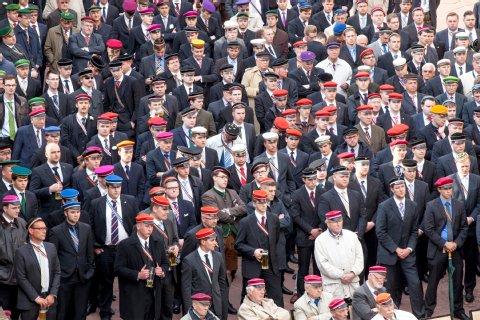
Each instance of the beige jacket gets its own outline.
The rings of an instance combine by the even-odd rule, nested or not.
[[[62,30],[60,25],[59,25],[52,28],[48,31],[45,43],[44,49],[44,53],[48,63],[53,70],[58,70],[57,62],[62,58],[63,38]],[[79,29],[73,26],[70,35],[79,32]]]
[[[329,293],[323,292],[317,307],[313,302],[306,292],[294,303],[294,320],[306,320],[311,317],[317,316],[316,320],[328,320],[332,317],[328,305],[334,297]]]
[[[274,303],[272,299],[264,298],[261,306],[255,303],[246,296],[244,300],[238,311],[238,320],[291,320],[290,312],[284,309],[279,307]]]

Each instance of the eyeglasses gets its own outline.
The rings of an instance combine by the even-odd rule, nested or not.
[[[91,76],[84,76],[83,79],[88,80],[90,80],[94,78]]]

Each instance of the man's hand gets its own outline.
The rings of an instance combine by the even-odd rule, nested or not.
[[[104,252],[105,251],[101,248],[95,248],[94,250],[96,255],[98,255]]]
[[[138,274],[137,279],[141,280],[145,280],[148,279],[150,273],[149,269],[146,268],[146,265],[144,265],[141,270],[140,270]]]
[[[262,256],[262,251],[264,250],[259,248],[255,250],[254,252],[254,256],[260,263]]]
[[[471,217],[467,217],[467,221],[468,225],[469,225],[474,222],[474,219]]]
[[[161,267],[160,267],[157,262],[157,265],[155,269],[155,275],[159,277],[163,277],[165,274]]]
[[[403,260],[404,259],[409,256],[410,252],[410,250],[406,249],[397,248],[396,251],[398,257]]]
[[[81,164],[83,159],[82,155],[79,155],[79,157],[78,155],[76,159],[78,164]]]
[[[179,246],[175,245],[174,247],[173,245],[173,253],[176,255],[174,256],[178,256],[179,252]],[[182,246],[183,246],[183,241],[184,241],[183,239],[179,239],[179,245]]]
[[[417,232],[418,236],[422,236],[424,234],[423,230],[419,229],[418,230]]]
[[[457,244],[454,242],[446,242],[444,246],[445,250],[448,252],[454,252],[457,248]]]
[[[314,239],[318,237],[321,233],[321,230],[319,228],[315,228],[311,230],[310,234]]]
[[[30,76],[31,74],[31,77],[36,79],[36,77],[37,79],[39,75],[37,71],[36,70],[32,70]]]
[[[52,184],[49,188],[49,192],[52,193],[59,191],[62,191],[63,187],[61,183],[56,183]]]
[[[347,90],[349,86],[348,83],[344,83],[339,86],[345,91]]]
[[[352,272],[351,272],[344,274],[341,279],[341,282],[344,284],[350,284],[353,280],[355,276],[356,275]]]
[[[52,295],[48,295],[46,298],[46,300],[48,304],[47,308],[48,307],[52,306],[55,302],[55,297]]]
[[[145,84],[150,85],[152,81],[152,78],[150,77],[146,79],[145,80]]]
[[[47,299],[41,298],[42,297],[37,297],[35,300],[35,301],[39,306],[40,304],[40,308],[45,309],[49,307]]]
[[[367,222],[367,224],[365,232],[369,232],[375,225],[375,223],[371,221],[369,222]]]

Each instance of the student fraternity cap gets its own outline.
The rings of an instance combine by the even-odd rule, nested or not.
[[[326,45],[326,49],[336,49],[340,47],[340,43],[336,42],[331,42]]]
[[[384,15],[385,13],[385,12],[382,7],[378,6],[374,6],[376,7],[371,8],[371,10],[370,14],[372,14],[378,11],[381,11]]]
[[[5,6],[7,7],[5,7],[7,11],[16,11],[20,9],[20,5],[17,3],[11,3],[7,5]]]
[[[62,205],[62,208],[64,211],[70,209],[80,209],[81,205],[81,203],[77,201],[73,200],[69,200],[71,201],[68,201]]]
[[[252,197],[255,199],[259,200],[263,200],[267,198],[268,195],[266,191],[262,190],[254,190],[252,193]]]
[[[326,136],[321,136],[315,139],[315,141],[314,141],[317,145],[322,146],[327,143],[330,142],[330,136],[328,135],[324,135]]]
[[[3,205],[7,205],[10,204],[15,205],[19,205],[20,203],[20,198],[18,196],[14,195],[7,195],[3,197],[2,200]]]
[[[295,104],[295,106],[304,107],[306,106],[311,107],[313,103],[310,99],[302,98],[303,99],[299,99]]]
[[[331,220],[340,218],[341,216],[342,218],[342,212],[338,210],[334,210],[336,211],[331,211],[326,213],[325,215],[327,220]]]
[[[273,96],[278,100],[283,100],[278,98],[281,98],[285,97],[286,98],[288,94],[288,91],[284,89],[275,89],[277,90],[273,91]]]
[[[36,109],[29,113],[29,115],[31,118],[38,117],[45,117],[46,115],[46,110],[43,108],[39,108],[41,109]]]
[[[431,113],[436,114],[446,114],[448,113],[448,109],[444,106],[440,105],[434,105],[431,109]]]
[[[295,129],[287,129],[286,131],[286,135],[289,137],[296,137],[298,138],[302,136],[302,134],[299,130]],[[294,110],[292,109],[291,109],[289,110]]]
[[[74,19],[74,15],[70,12],[63,12],[60,14],[60,18],[63,20],[68,21],[72,21]]]
[[[294,48],[307,46],[309,44],[305,41],[298,41],[294,43],[293,46]]]
[[[419,147],[426,147],[426,143],[424,139],[416,139],[410,142],[410,146],[413,148],[421,146]]]
[[[162,206],[170,206],[170,203],[166,197],[158,195],[155,195],[151,200],[151,202],[157,205]]]
[[[392,61],[394,67],[398,68],[404,66],[407,62],[405,58],[398,58],[394,60],[393,59],[393,63]]]
[[[235,156],[244,156],[246,153],[247,146],[245,144],[239,143],[240,144],[236,144],[231,147],[232,154]]]
[[[210,13],[214,13],[216,10],[215,5],[209,1],[204,1],[202,6],[204,10],[205,10]]]
[[[355,75],[355,79],[370,79],[370,74],[366,72],[359,72]]]
[[[4,37],[8,36],[13,32],[13,28],[9,25],[6,26],[0,29],[0,37]]]
[[[102,149],[98,147],[94,146],[89,146],[91,147],[87,147],[82,154],[82,157],[85,158],[86,158],[93,155],[100,155],[102,153]]]
[[[305,284],[322,284],[322,277],[318,275],[308,275],[304,277],[304,280]]]
[[[300,58],[301,60],[305,62],[314,60],[315,58],[315,54],[313,52],[309,51],[305,51],[301,53]]]
[[[201,214],[212,215],[217,215],[219,210],[218,208],[211,206],[205,206],[200,208],[201,212]]]
[[[200,303],[205,302],[211,302],[212,298],[208,295],[203,293],[197,293],[191,296],[192,301],[195,301]]]
[[[369,269],[369,273],[385,273],[386,275],[387,271],[387,268],[383,266],[379,266],[378,265],[374,266],[371,266]]]
[[[10,169],[12,170],[12,174],[15,174],[16,176],[23,177],[28,177],[33,172],[29,169],[21,166],[14,166]]]
[[[331,171],[332,174],[336,174],[349,175],[350,173],[346,167],[344,166],[335,166]]]
[[[106,179],[106,183],[109,184],[121,184],[123,180],[120,176],[114,175],[109,175]]]
[[[383,293],[381,293],[375,297],[375,300],[377,304],[386,305],[392,304],[393,302],[393,301],[390,294],[385,292]]]
[[[113,173],[114,167],[113,165],[103,165],[105,166],[101,166],[95,169],[95,174],[100,177],[105,177]]]
[[[166,120],[164,118],[160,117],[151,117],[147,122],[148,126],[166,126],[167,124]]]
[[[265,283],[264,279],[258,278],[254,278],[247,281],[247,286],[261,287],[265,287]]]
[[[446,186],[452,184],[453,184],[453,179],[448,177],[442,177],[438,179],[437,179],[435,183],[434,184],[435,187],[441,187]]]
[[[320,110],[315,112],[315,117],[320,118],[328,118],[330,117],[330,113],[328,111],[322,110]]]
[[[23,66],[28,66],[30,65],[30,61],[25,59],[21,59],[17,60],[14,64],[16,68],[25,67]]]
[[[136,5],[135,1],[133,1],[127,0],[123,2],[122,7],[125,12],[132,12],[136,10],[137,9],[137,5]]]
[[[79,191],[75,189],[69,188],[61,191],[60,194],[62,198],[62,199],[67,200],[76,200],[78,195],[79,195]]]
[[[262,134],[262,138],[266,141],[277,141],[279,138],[278,134],[273,132],[266,132]]]
[[[463,39],[465,40],[469,38],[468,34],[465,32],[457,32],[455,35],[455,39]]]
[[[143,223],[148,225],[152,225],[154,222],[154,217],[146,213],[140,213],[135,217],[135,221],[138,223]]]
[[[115,39],[108,39],[106,43],[107,47],[113,49],[117,50],[122,48],[123,44],[122,41]]]
[[[417,161],[413,159],[406,159],[402,160],[402,166],[406,168],[416,168],[417,166]]]
[[[200,49],[205,47],[205,41],[200,39],[194,39],[191,41],[191,45],[195,48]]]
[[[133,146],[135,145],[135,142],[129,140],[126,140],[122,141],[116,145],[118,149],[119,148],[122,148],[126,150],[133,150]]]
[[[463,162],[470,159],[468,154],[465,152],[461,152],[456,155],[455,161],[458,162],[462,163]]]
[[[237,137],[240,133],[240,128],[239,130],[238,126],[233,123],[227,123],[224,128],[226,134],[227,134],[233,137]]]
[[[339,35],[343,33],[346,29],[346,24],[341,22],[336,22],[333,28],[333,31],[335,35]],[[327,45],[327,49],[329,49],[328,44]]]
[[[408,144],[409,143],[405,140],[397,139],[399,140],[397,140],[390,142],[389,146],[391,147],[402,146],[406,147]]]
[[[373,109],[373,107],[369,105],[362,105],[357,107],[357,112],[364,111],[372,111]]]
[[[370,49],[365,49],[365,50],[361,52],[360,57],[361,58],[363,59],[364,57],[369,55],[373,55],[374,53],[373,49],[368,48]]]
[[[354,127],[349,127],[351,128],[346,128],[343,133],[343,137],[350,136],[348,135],[358,134],[359,130],[358,129]],[[346,153],[342,153],[340,154],[344,154]]]
[[[393,186],[396,185],[404,184],[404,178],[402,177],[395,177],[391,179],[390,179],[388,183],[391,188]]]
[[[337,298],[332,300],[331,301],[328,306],[331,311],[338,309],[345,308],[348,306],[344,299],[341,299]]]
[[[402,94],[393,92],[393,93],[388,94],[389,100],[398,100],[396,101],[401,100],[399,101],[403,100],[403,96]]]
[[[316,178],[317,176],[317,172],[316,168],[312,168],[308,167],[302,171],[302,177],[308,179]]]
[[[35,106],[44,105],[45,103],[45,99],[42,97],[35,97],[28,100],[28,104],[31,106]]]
[[[355,153],[351,152],[343,152],[337,155],[338,160],[339,159],[348,159],[355,158]]]
[[[445,84],[448,83],[457,83],[459,82],[459,78],[458,78],[454,76],[448,76],[444,78],[443,81]]]
[[[450,65],[451,63],[449,59],[442,59],[437,62],[437,67],[443,66],[446,65]]]
[[[289,127],[289,125],[285,118],[281,117],[276,117],[274,121],[274,126],[279,129],[279,130],[284,131]]]
[[[161,140],[173,139],[173,133],[169,132],[161,132],[156,135],[156,139]]]
[[[217,173],[222,173],[228,176],[229,178],[230,176],[230,171],[229,171],[223,167],[219,166],[214,166],[212,169],[212,176],[216,174]]]
[[[203,228],[201,229],[195,233],[196,239],[199,240],[203,239],[216,238],[217,235],[216,234],[213,228]]]
[[[87,22],[94,23],[95,21],[92,17],[88,16],[85,16],[81,18],[82,23],[83,22]]]

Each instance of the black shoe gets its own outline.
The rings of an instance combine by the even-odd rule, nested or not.
[[[289,261],[295,264],[298,264],[298,259],[292,254],[288,257],[288,261]]]
[[[180,312],[180,305],[176,304],[174,304],[173,309],[173,313],[175,314],[179,314]]]
[[[473,292],[467,292],[465,295],[465,301],[469,303],[473,302],[474,301],[474,297]]]
[[[468,316],[462,311],[461,313],[456,313],[455,312],[454,317],[459,319],[462,320],[470,320],[470,317]]]
[[[97,306],[96,306],[92,304],[88,303],[87,306],[87,315],[91,314],[96,312]]]
[[[294,274],[294,270],[287,266],[283,271],[286,273],[290,274]]]
[[[288,295],[293,295],[293,291],[290,290],[284,286],[282,286],[282,293]]]
[[[235,314],[233,315],[237,314],[237,309],[235,309],[231,303],[229,303],[228,308],[228,313],[231,314]]]
[[[409,295],[409,288],[407,287],[405,287],[403,291],[403,292],[405,295]]]

